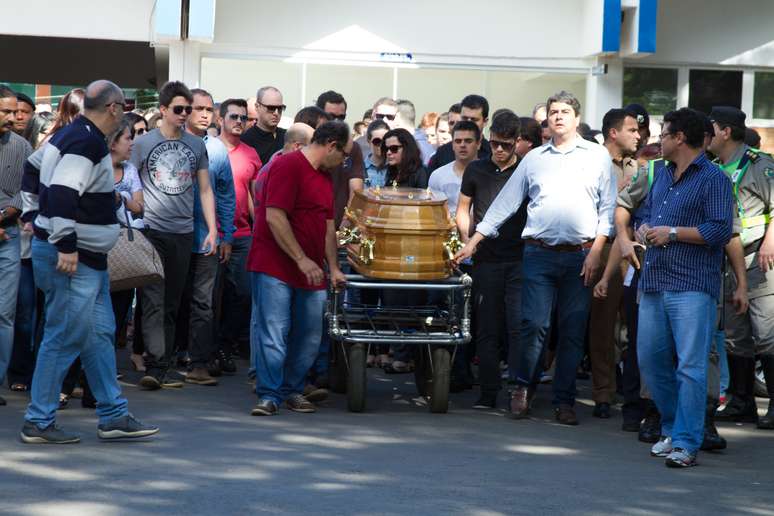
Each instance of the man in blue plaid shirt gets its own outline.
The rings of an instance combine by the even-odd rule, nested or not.
[[[642,294],[639,311],[638,355],[641,371],[662,416],[662,438],[652,448],[651,455],[666,458],[666,465],[672,467],[688,467],[696,465],[696,454],[702,442],[706,393],[706,378],[709,352],[715,328],[717,301],[720,293],[723,248],[732,235],[733,200],[730,180],[703,154],[704,115],[687,108],[665,114],[661,137],[663,157],[670,162],[654,179],[652,189],[644,205],[643,224],[638,231],[638,239],[647,246],[639,288]]]

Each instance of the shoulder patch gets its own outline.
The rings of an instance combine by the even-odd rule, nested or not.
[[[756,163],[760,158],[759,153],[756,152],[751,149],[746,149],[746,154],[748,158],[751,163]]]
[[[774,168],[768,167],[766,167],[763,172],[763,173],[765,177],[770,179],[774,179]]]

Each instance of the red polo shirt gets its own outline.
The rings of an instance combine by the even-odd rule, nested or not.
[[[334,219],[333,204],[333,192],[331,176],[326,172],[314,169],[300,150],[275,157],[261,172],[256,189],[255,218],[251,248],[248,257],[247,267],[249,271],[265,273],[282,281],[294,288],[321,290],[326,288],[326,284],[310,285],[294,260],[279,247],[267,223],[266,207],[279,208],[286,212],[293,234],[306,256],[322,268],[325,257],[326,221]]]

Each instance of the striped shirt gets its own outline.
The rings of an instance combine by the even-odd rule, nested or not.
[[[26,140],[9,130],[5,133],[0,135],[0,208],[14,207],[20,211],[22,210],[22,202],[21,191],[24,162],[32,152],[31,146]]]
[[[723,249],[730,239],[732,234],[734,207],[731,184],[727,177],[701,153],[687,168],[678,180],[674,181],[675,163],[670,163],[664,167],[663,172],[656,175],[651,190],[642,207],[641,217],[643,223],[653,227],[659,226],[676,227],[696,227],[707,244],[698,245],[681,242],[670,243],[663,247],[647,247],[640,283],[640,288],[645,292],[675,291],[679,292],[694,291],[704,292],[716,298],[720,295]]]
[[[114,177],[111,156],[106,143],[104,134],[84,116],[80,116],[70,124],[56,132],[51,139],[28,159],[22,188],[24,192],[24,218],[28,220],[30,214],[40,209],[34,220],[35,237],[46,239],[62,253],[79,252],[79,261],[92,268],[103,270],[107,268],[107,253],[114,245],[118,237],[118,226],[115,214],[114,191]]]

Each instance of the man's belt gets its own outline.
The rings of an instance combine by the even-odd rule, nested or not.
[[[742,228],[746,229],[759,226],[768,224],[770,221],[770,214],[763,214],[758,216],[750,217],[743,217],[741,220]]]
[[[559,252],[577,252],[591,248],[593,244],[592,240],[579,244],[564,244],[550,245],[541,240],[528,238],[523,240],[527,245],[531,245],[554,251]]]

